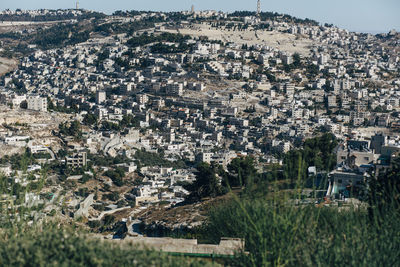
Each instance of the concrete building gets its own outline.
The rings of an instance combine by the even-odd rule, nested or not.
[[[30,110],[41,111],[46,112],[47,110],[47,98],[38,96],[29,96],[27,99],[27,108]]]
[[[293,96],[295,92],[295,85],[291,83],[285,83],[284,86],[284,88],[286,95],[291,96]]]
[[[283,55],[282,54],[281,59],[283,63],[284,64],[289,65],[293,63],[293,59],[292,55],[285,55],[287,54]]]
[[[356,168],[362,165],[366,165],[375,163],[376,157],[373,151],[369,149],[369,143],[365,141],[357,141],[351,140],[347,142],[347,147],[343,146],[343,145],[338,148],[337,155],[337,164],[344,164],[351,168]]]
[[[199,162],[205,162],[210,164],[212,160],[213,154],[214,153],[209,153],[203,152],[199,154],[198,153],[197,160]]]
[[[87,153],[85,152],[79,152],[81,153],[76,153],[74,154],[70,157],[66,157],[66,165],[71,168],[78,168],[83,167],[87,165]]]
[[[106,92],[104,91],[97,91],[96,94],[96,102],[97,104],[101,104],[105,102],[106,100]]]
[[[328,63],[329,57],[328,55],[323,54],[321,55],[320,55],[318,59],[318,63],[321,65],[324,65]]]
[[[333,108],[337,107],[337,100],[335,95],[331,95],[327,96],[327,105],[329,108]]]
[[[374,150],[376,154],[381,154],[382,148],[382,146],[384,146],[386,142],[386,137],[382,134],[379,134],[372,136],[371,140],[370,149],[372,149]]]

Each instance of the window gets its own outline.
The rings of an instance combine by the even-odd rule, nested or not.
[[[366,161],[369,161],[369,157],[364,157],[365,162]]]
[[[342,179],[338,179],[338,183],[341,184],[342,184]]]

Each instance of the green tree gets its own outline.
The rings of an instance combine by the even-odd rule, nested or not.
[[[303,180],[307,178],[308,167],[312,166],[316,166],[317,170],[329,171],[333,170],[336,165],[336,154],[333,152],[337,145],[337,141],[335,136],[330,133],[326,133],[321,136],[306,140],[303,145],[303,149],[292,150],[285,154],[284,159],[284,175],[286,179],[290,179],[292,182],[296,179]]]
[[[80,123],[76,120],[75,120],[68,125],[67,123],[61,123],[59,126],[59,133],[67,136],[71,136],[75,138],[77,140],[81,140],[82,138],[82,128]]]
[[[83,119],[83,123],[88,126],[92,126],[97,124],[98,118],[93,114],[88,113],[88,114],[85,115]]]
[[[251,157],[247,157],[243,158],[237,158],[233,159],[231,163],[228,165],[229,177],[229,185],[232,186],[240,186],[242,187],[247,185],[252,182],[256,178],[257,174],[257,171],[254,166],[254,159]]]
[[[48,105],[47,103],[47,108],[49,111],[54,110],[55,107],[53,102],[52,101],[50,97],[47,97],[47,101]]]
[[[312,79],[316,77],[319,73],[319,71],[318,66],[313,64],[309,64],[306,68],[307,73],[307,77],[311,78]]]
[[[207,163],[202,162],[197,166],[197,170],[196,179],[193,183],[187,186],[187,189],[191,192],[189,196],[189,200],[196,201],[200,200],[206,197],[215,197],[223,194],[224,191],[217,177],[217,167],[211,165]]]
[[[293,65],[296,69],[297,68],[301,67],[301,58],[299,53],[294,53],[293,56]]]
[[[125,177],[125,172],[121,167],[120,169],[119,167],[114,170],[109,170],[104,173],[104,175],[108,177],[112,180],[115,185],[119,186],[123,186],[124,184],[123,178]]]

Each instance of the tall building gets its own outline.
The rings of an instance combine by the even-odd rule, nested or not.
[[[376,154],[381,154],[382,150],[382,145],[383,147],[386,143],[386,137],[381,133],[379,134],[377,134],[371,137],[370,149],[372,149],[374,150]]]
[[[34,96],[29,96],[27,99],[27,107],[29,110],[42,111],[47,111],[47,99],[46,97]]]
[[[318,63],[321,65],[323,65],[327,64],[329,59],[328,55],[324,54],[320,55],[318,59]]]
[[[261,0],[258,0],[257,5],[257,15],[259,18],[261,11]]]
[[[285,93],[289,96],[293,96],[295,92],[295,84],[291,83],[285,83],[283,87],[284,87]]]
[[[96,94],[96,102],[97,104],[101,104],[105,102],[106,100],[106,92],[104,91],[97,91]]]
[[[195,13],[195,8],[193,4],[191,8],[191,13],[195,14],[193,13]]]

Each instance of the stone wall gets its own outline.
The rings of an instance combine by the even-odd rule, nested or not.
[[[242,239],[232,238],[222,238],[219,245],[203,244],[198,244],[197,239],[183,239],[163,238],[141,237],[128,237],[123,240],[114,240],[114,242],[120,242],[123,244],[130,244],[136,246],[140,248],[149,249],[153,249],[158,251],[179,253],[200,254],[228,255],[233,255],[239,252],[244,251],[244,242]]]

